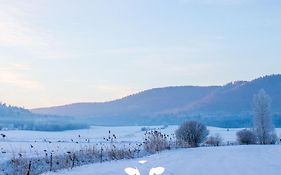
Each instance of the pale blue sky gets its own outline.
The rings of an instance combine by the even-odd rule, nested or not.
[[[105,101],[117,98],[146,89],[156,87],[182,85],[221,85],[234,80],[249,80],[263,75],[281,72],[281,0],[152,0],[19,0],[0,0],[0,93],[1,101],[29,108],[87,101]]]

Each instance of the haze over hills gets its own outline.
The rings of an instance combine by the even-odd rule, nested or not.
[[[272,111],[276,125],[281,124],[280,116],[281,112],[281,75],[272,75],[263,77],[250,81],[238,81],[227,84],[223,86],[211,86],[207,87],[193,86],[168,87],[151,89],[113,101],[98,103],[76,103],[62,106],[58,106],[45,108],[31,109],[32,112],[42,114],[82,117],[90,119],[97,124],[109,125],[114,124],[167,124],[176,123],[188,119],[194,119],[201,120],[209,124],[221,126],[246,126],[250,125],[251,109],[252,101],[253,97],[260,89],[264,89],[272,98]]]
[[[31,130],[52,131],[57,131],[73,129],[79,129],[88,127],[89,126],[85,123],[81,122],[77,118],[73,117],[59,117],[51,115],[47,115],[35,114],[26,109],[14,106],[8,105],[4,103],[0,103],[0,130],[16,129],[23,130]]]

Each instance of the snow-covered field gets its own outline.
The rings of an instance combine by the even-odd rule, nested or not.
[[[48,173],[45,175],[126,175],[124,169],[128,167],[137,168],[141,175],[149,175],[149,169],[156,167],[164,167],[165,171],[163,175],[280,175],[281,165],[281,145],[268,145],[264,146],[256,145],[247,146],[235,146],[213,147],[207,147],[182,149],[167,151],[140,159],[115,161],[95,164],[78,167],[71,170],[64,170],[54,173]],[[142,164],[137,162],[141,160],[146,160],[148,163]]]
[[[109,130],[117,136],[117,141],[122,143],[137,142],[141,142],[143,138],[145,131],[142,131],[143,126],[112,127],[93,126],[89,129],[54,132],[24,131],[17,130],[7,131],[0,131],[0,134],[4,134],[6,137],[2,139],[0,135],[0,162],[9,158],[13,156],[17,156],[19,153],[25,157],[44,154],[44,150],[57,152],[59,153],[63,150],[67,151],[72,151],[80,149],[89,145],[92,145],[97,143],[104,142],[103,138],[108,136],[108,132]],[[226,128],[221,128],[209,127],[210,134],[214,134],[218,133],[223,137],[225,142],[234,142],[236,138],[236,133],[238,129],[229,129],[229,132]],[[178,127],[179,126],[170,126],[162,130],[162,126],[150,126],[146,128],[157,129],[166,134],[173,134]]]
[[[142,126],[113,127],[112,127],[95,126],[88,129],[54,132],[28,131],[15,130],[7,131],[0,131],[0,134],[4,134],[6,138],[0,137],[0,163],[12,157],[16,156],[20,153],[24,157],[35,156],[39,156],[45,154],[45,151],[49,152],[60,153],[68,151],[73,151],[100,143],[105,142],[103,138],[107,138],[110,131],[117,136],[117,142],[124,143],[141,142],[145,131],[141,131]],[[173,133],[177,126],[170,126],[167,128],[160,131],[164,132],[168,134]],[[152,127],[151,126],[148,128],[155,129],[160,129],[162,126],[158,126]]]
[[[109,131],[117,136],[117,141],[120,143],[126,143],[141,142],[145,131],[143,131],[143,126],[111,127],[94,126],[89,129],[78,130],[57,132],[22,131],[0,131],[5,137],[0,137],[0,163],[9,160],[13,157],[18,157],[19,155],[23,157],[30,157],[43,156],[45,152],[54,152],[54,154],[62,154],[68,151],[75,151],[104,142],[103,138],[108,136]],[[196,165],[196,160],[198,164],[201,160],[199,158],[200,156],[203,162],[205,160],[204,155],[206,155],[206,159],[208,163],[208,169],[215,165],[215,162],[219,165],[221,164],[227,166],[227,161],[234,161],[241,159],[251,158],[252,159],[256,158],[259,159],[263,153],[259,153],[259,151],[265,151],[269,153],[281,162],[281,157],[279,160],[276,153],[277,152],[281,153],[280,145],[275,146],[267,146],[261,147],[257,146],[241,147],[243,146],[212,148],[204,148],[180,150],[174,150],[149,157],[149,161],[146,166],[150,166],[158,164],[166,167],[175,174],[177,174],[179,166],[186,167],[184,163],[191,164],[197,168],[202,172],[203,170],[198,167],[203,165]],[[121,161],[82,167],[81,171],[85,169],[87,172],[87,168],[104,167],[107,172],[95,171],[91,174],[106,174],[110,175],[111,165],[113,168],[114,175],[120,174],[120,175],[124,174],[123,170],[119,171],[126,166],[138,166],[135,159],[129,161]],[[241,129],[232,129],[209,127],[210,135],[220,134],[223,139],[224,143],[234,143],[236,140],[236,132]],[[150,129],[157,129],[166,134],[172,135],[179,126],[168,126],[166,129],[161,126],[149,126]],[[225,171],[229,171],[236,166],[239,168],[240,164],[238,164],[233,167],[225,167]],[[277,129],[277,134],[279,137],[281,133],[281,129]],[[265,161],[275,166],[275,164],[269,162],[270,156]],[[195,171],[189,170],[195,174],[203,174]],[[73,173],[80,171],[79,168],[73,170]],[[251,153],[250,157],[245,156],[247,152]],[[64,174],[72,173],[67,171]],[[181,156],[186,158],[182,160]],[[217,161],[212,161],[213,158]],[[89,169],[89,175],[91,171]],[[230,157],[226,156],[229,154]]]

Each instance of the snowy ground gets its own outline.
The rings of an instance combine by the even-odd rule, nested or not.
[[[120,127],[107,127],[95,126],[88,129],[54,132],[27,131],[13,130],[15,131],[0,131],[0,134],[4,134],[6,137],[2,139],[0,135],[0,163],[12,157],[16,156],[20,153],[23,157],[34,156],[39,156],[45,153],[44,150],[47,150],[47,152],[53,151],[56,153],[61,153],[63,149],[63,151],[73,151],[78,150],[85,147],[92,146],[99,143],[104,142],[103,138],[108,136],[108,132],[109,130],[117,136],[117,141],[123,143],[128,143],[141,141],[144,133],[144,131],[141,131],[142,126]],[[172,132],[177,126],[171,126],[166,129],[165,132]],[[151,127],[154,128],[159,128],[157,127]]]
[[[142,131],[143,126],[114,127],[109,127],[95,126],[88,129],[76,130],[57,132],[22,131],[18,130],[12,131],[0,131],[0,134],[4,134],[6,137],[2,139],[0,135],[0,162],[8,159],[12,157],[16,157],[19,153],[25,157],[32,156],[39,156],[43,154],[45,149],[47,152],[54,151],[55,153],[59,153],[63,150],[68,151],[74,151],[80,149],[84,147],[91,146],[98,143],[104,142],[103,138],[108,136],[108,132],[109,130],[117,136],[117,141],[121,143],[141,142],[143,138],[145,131]],[[225,142],[235,142],[236,138],[236,133],[238,129],[229,129],[221,128],[209,127],[210,134],[214,134],[218,133],[222,136]],[[162,126],[149,126],[148,128],[153,129],[157,129],[164,133],[169,135],[174,134],[174,132],[179,126],[170,126],[162,130]]]
[[[183,149],[167,151],[141,159],[129,160],[124,160],[93,164],[75,168],[71,170],[64,170],[53,173],[47,173],[44,175],[113,175],[126,175],[124,169],[128,167],[137,167],[139,170],[141,175],[148,175],[149,169],[155,167],[164,167],[165,171],[163,175],[243,175],[241,174],[250,175],[279,175],[281,170],[281,145],[268,145],[264,146],[256,145],[251,145],[249,146],[235,146],[213,147],[207,147]],[[148,162],[144,164],[138,163],[139,160],[145,160]]]
[[[141,142],[143,138],[145,131],[142,131],[143,126],[115,127],[109,127],[95,126],[89,129],[78,130],[57,132],[49,132],[27,131],[0,131],[0,134],[4,134],[6,137],[2,139],[0,135],[0,163],[9,160],[13,157],[17,157],[20,155],[26,157],[43,156],[46,150],[49,152],[53,151],[55,155],[56,154],[61,154],[69,151],[73,152],[77,150],[93,146],[104,142],[103,138],[108,136],[108,130],[109,131],[117,136],[117,141],[120,143],[124,143]],[[222,128],[208,127],[211,135],[220,134],[223,139],[224,143],[232,143],[236,141],[236,132],[242,129],[230,129]],[[169,126],[161,130],[162,126],[150,126],[147,128],[153,129],[157,129],[166,134],[172,135],[179,126]],[[199,148],[199,150],[203,149],[203,152],[196,154],[210,154],[217,148],[209,149],[211,148]],[[279,137],[281,133],[281,129],[277,129],[277,134]],[[191,151],[192,149],[183,151],[184,154]],[[173,160],[172,154],[168,153],[163,153],[169,155]],[[173,152],[177,153],[179,151],[171,151]],[[229,149],[227,148],[218,148],[221,149]],[[232,150],[235,151],[236,147]],[[160,156],[161,154],[154,156]],[[134,161],[128,161],[133,163]],[[167,166],[170,164],[164,164]],[[209,151],[204,151],[206,149]]]

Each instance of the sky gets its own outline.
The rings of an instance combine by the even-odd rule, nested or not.
[[[32,108],[66,104],[76,102],[97,102],[108,101],[147,89],[157,87],[191,85],[222,85],[235,80],[251,80],[264,75],[281,73],[281,0],[275,0],[78,0],[0,0],[0,101],[10,104],[28,108]]]

